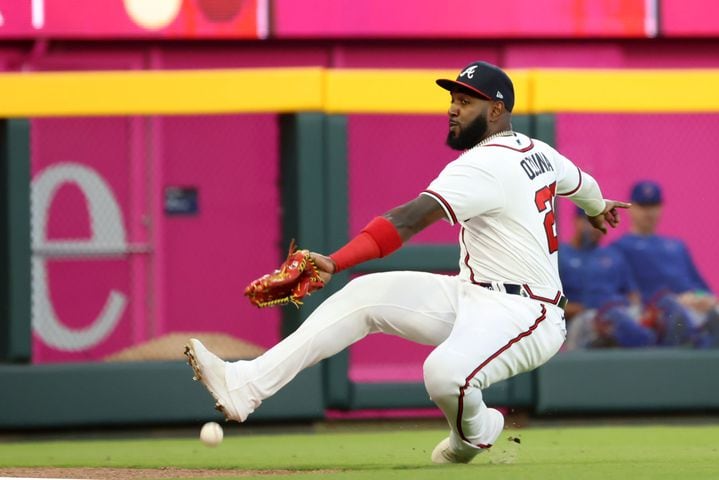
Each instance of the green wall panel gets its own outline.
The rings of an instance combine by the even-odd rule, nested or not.
[[[283,260],[291,240],[294,239],[299,247],[321,252],[327,250],[325,230],[326,226],[325,216],[322,211],[326,199],[325,184],[325,115],[318,113],[304,113],[292,115],[280,115],[281,159],[281,170],[282,233],[282,258],[278,259],[278,265]],[[327,295],[328,291],[319,291],[306,299],[302,308],[298,309],[289,306],[283,307],[282,337],[286,336],[293,332]]]
[[[26,120],[0,120],[0,360],[17,362],[30,360],[31,355],[31,292],[30,207],[30,123]]]
[[[666,349],[644,349],[640,350],[593,350],[572,352],[558,355],[537,371],[537,413],[622,412],[663,411],[719,409],[719,382],[715,376],[719,368],[719,350],[710,351]]]
[[[85,364],[0,366],[0,383],[2,390],[0,397],[0,429],[51,428],[85,426],[186,423],[224,419],[214,408],[214,400],[200,383],[192,381],[192,369],[184,362],[134,362],[130,363],[97,363]],[[265,401],[247,422],[282,420],[320,419],[324,413],[321,370],[316,366],[303,372],[274,397]]]
[[[408,382],[406,383],[353,383],[352,388],[352,396],[351,409],[414,408],[425,408],[436,406],[429,398],[423,383]],[[485,403],[495,407],[532,407],[534,398],[534,379],[532,373],[525,373],[494,385],[483,391]]]

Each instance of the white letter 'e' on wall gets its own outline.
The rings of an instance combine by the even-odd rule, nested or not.
[[[55,164],[43,170],[34,177],[32,184],[32,223],[31,227],[33,252],[32,266],[33,280],[33,327],[36,334],[49,346],[62,351],[82,351],[96,346],[114,330],[125,309],[127,298],[123,293],[111,289],[103,308],[96,319],[89,326],[79,329],[69,328],[59,319],[53,307],[48,286],[46,267],[46,255],[35,253],[56,250],[55,258],[63,257],[62,250],[78,253],[113,250],[119,253],[126,251],[126,238],[121,211],[110,187],[98,173],[86,166],[69,162]],[[47,236],[48,213],[57,190],[65,183],[73,183],[81,190],[87,201],[90,223],[90,239],[70,241],[48,241]]]

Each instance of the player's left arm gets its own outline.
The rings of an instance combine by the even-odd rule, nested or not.
[[[605,234],[607,233],[607,229],[606,225],[608,225],[612,228],[616,228],[620,222],[620,217],[618,209],[625,209],[631,207],[630,203],[623,202],[606,199],[602,199],[605,203],[605,208],[598,214],[592,216],[588,215],[588,219],[592,226]]]
[[[620,220],[618,209],[623,208],[629,208],[631,204],[604,198],[598,183],[590,174],[580,169],[569,159],[555,151],[554,156],[556,160],[557,172],[557,195],[566,197],[585,211],[588,218],[593,227],[605,233],[607,232],[607,224],[614,229],[619,224]]]
[[[614,229],[620,222],[619,209],[625,209],[631,207],[630,203],[612,200],[603,198],[601,190],[597,182],[592,176],[587,173],[577,169],[581,180],[579,185],[574,191],[566,193],[558,193],[558,195],[568,197],[571,201],[584,210],[592,226],[603,233],[607,233],[607,224]]]

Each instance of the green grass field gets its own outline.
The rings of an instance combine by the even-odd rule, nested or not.
[[[536,427],[506,431],[491,452],[481,455],[470,465],[435,466],[430,463],[429,456],[434,445],[447,433],[443,430],[420,430],[333,432],[281,435],[237,435],[231,430],[220,447],[209,449],[193,438],[161,438],[109,440],[28,441],[0,443],[0,477],[8,475],[7,467],[90,467],[220,469],[235,472],[217,472],[222,478],[363,479],[413,479],[438,478],[490,480],[505,479],[559,480],[564,479],[719,479],[719,425],[703,426],[628,426],[544,428]],[[510,436],[520,437],[521,444],[508,440]]]

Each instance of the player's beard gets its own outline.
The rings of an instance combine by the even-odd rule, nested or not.
[[[460,130],[459,134],[455,137],[451,131],[447,135],[446,143],[449,147],[455,150],[466,150],[473,147],[485,138],[488,128],[488,124],[486,116],[484,114],[480,113],[475,119],[466,126],[466,128]]]

